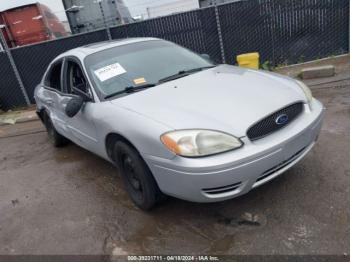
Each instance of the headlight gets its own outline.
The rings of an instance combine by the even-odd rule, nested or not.
[[[309,104],[310,105],[313,98],[312,93],[309,87],[302,82],[297,80],[298,85],[300,86],[304,93],[306,97]]]
[[[239,148],[243,145],[241,141],[237,138],[233,136],[220,132],[216,131],[204,130],[181,130],[169,132],[161,136],[161,140],[166,147],[171,151],[178,155],[188,157],[198,157],[211,155],[228,151]]]

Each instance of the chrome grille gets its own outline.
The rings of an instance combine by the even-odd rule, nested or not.
[[[281,129],[286,126],[298,117],[302,112],[304,107],[302,102],[300,102],[291,105],[280,110],[268,116],[254,125],[248,130],[247,135],[250,140],[256,140],[264,137],[276,131]],[[282,115],[286,115],[288,121],[284,123],[277,123],[277,119]]]

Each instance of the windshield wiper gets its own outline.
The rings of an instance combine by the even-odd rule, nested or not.
[[[144,89],[156,86],[158,84],[174,80],[183,77],[190,75],[192,73],[198,72],[207,69],[209,69],[217,66],[214,65],[210,66],[195,68],[187,70],[182,70],[178,72],[179,73],[164,78],[159,80],[157,84],[146,84],[138,86],[132,86],[126,87],[122,90],[105,96],[104,99],[107,99],[121,94],[130,93],[136,92],[141,90]]]
[[[214,66],[210,66],[195,68],[187,70],[182,70],[175,74],[161,79],[160,78],[159,83],[162,83],[170,81],[184,77],[196,72],[202,71],[203,70],[212,68],[217,66],[212,65]]]
[[[143,84],[145,85],[135,86],[130,86],[126,87],[122,90],[108,95],[103,98],[106,99],[122,94],[129,93],[131,93],[136,92],[141,90],[156,86],[156,84]]]

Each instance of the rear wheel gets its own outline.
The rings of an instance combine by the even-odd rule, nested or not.
[[[43,122],[45,126],[50,140],[55,147],[61,147],[67,144],[68,142],[68,140],[57,132],[48,114],[45,111],[43,118]]]
[[[127,191],[134,203],[140,208],[144,210],[148,210],[155,206],[158,201],[164,199],[164,196],[160,190],[153,176],[148,167],[137,151],[133,147],[123,142],[119,141],[114,144],[114,159],[119,168],[120,173],[124,183]]]

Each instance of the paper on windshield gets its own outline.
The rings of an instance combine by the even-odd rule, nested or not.
[[[126,73],[126,71],[119,63],[115,63],[113,64],[112,64],[96,70],[94,72],[101,82],[103,82],[107,80],[122,74]]]

